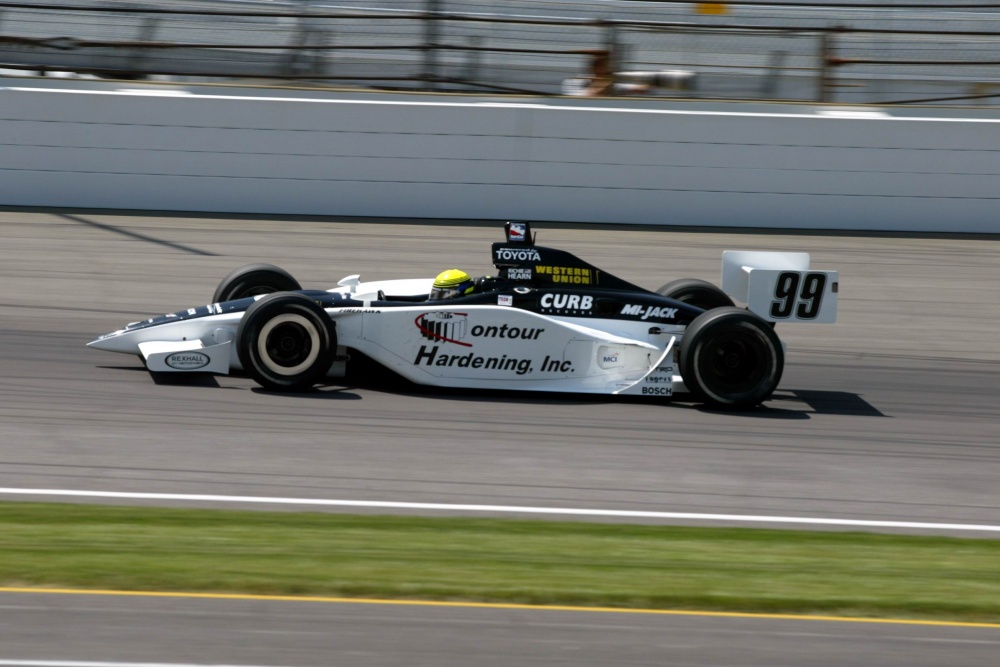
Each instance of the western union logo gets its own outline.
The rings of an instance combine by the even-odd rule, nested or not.
[[[553,283],[579,284],[588,285],[593,284],[593,272],[588,268],[568,267],[542,266],[535,265],[535,274],[551,275]]]

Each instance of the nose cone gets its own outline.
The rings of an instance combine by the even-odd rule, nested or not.
[[[124,330],[120,330],[102,336],[88,343],[87,346],[95,349],[113,352],[118,352],[129,353],[138,352],[137,344],[131,340],[132,336],[122,335],[127,332]]]

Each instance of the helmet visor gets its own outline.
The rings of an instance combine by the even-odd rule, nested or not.
[[[438,300],[453,299],[464,295],[471,292],[474,286],[474,282],[470,280],[453,287],[433,287],[428,298],[434,300]]]

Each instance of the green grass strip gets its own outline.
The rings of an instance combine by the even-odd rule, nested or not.
[[[4,586],[362,597],[803,614],[1000,622],[1000,540],[778,530],[673,527],[561,522],[199,510],[56,504],[0,503],[0,584]]]

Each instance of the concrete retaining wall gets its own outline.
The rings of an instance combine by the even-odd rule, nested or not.
[[[498,219],[823,229],[1000,232],[1000,114],[948,110],[661,102],[646,100],[519,99],[387,94],[326,94],[266,89],[196,88],[176,89],[144,85],[0,79],[0,204],[243,213]]]

